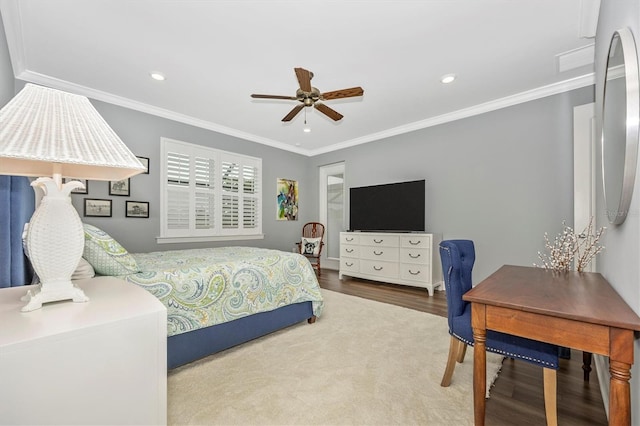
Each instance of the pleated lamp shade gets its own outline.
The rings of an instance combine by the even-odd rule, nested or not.
[[[72,283],[71,277],[79,263],[84,247],[84,234],[82,221],[71,202],[70,191],[83,185],[76,180],[62,184],[62,177],[96,180],[122,180],[142,172],[145,168],[109,126],[85,97],[35,85],[27,84],[9,103],[0,110],[0,174],[30,176],[41,176],[32,183],[33,188],[41,188],[45,194],[30,221],[26,235],[26,248],[33,267],[40,280],[40,286],[28,292],[22,300],[29,301],[21,310],[26,312],[38,309],[45,303],[70,299],[76,302],[88,302],[88,298],[81,289]]]
[[[28,176],[50,176],[54,174],[54,163],[62,176],[93,180],[122,180],[144,171],[144,167],[100,115],[86,97],[28,83],[11,101],[0,110],[0,174]]]

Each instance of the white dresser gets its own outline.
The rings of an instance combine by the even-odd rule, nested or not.
[[[426,288],[431,296],[436,288],[443,288],[441,265],[438,255],[438,245],[442,238],[436,234],[424,233],[384,233],[362,232],[341,232],[340,237],[340,261],[339,276],[340,280],[344,275],[372,280]]]
[[[0,424],[66,424],[107,424],[111,425],[132,424],[166,425],[167,373],[166,348],[167,334],[166,309],[154,296],[136,285],[111,277],[101,277],[75,282],[91,300],[85,303],[61,302],[44,304],[41,309],[24,313],[19,310],[26,304],[19,299],[26,293],[26,287],[0,288]]]

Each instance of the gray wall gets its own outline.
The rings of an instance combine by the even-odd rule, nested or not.
[[[637,173],[629,215],[623,224],[617,226],[608,224],[605,215],[605,207],[600,175],[598,176],[597,207],[598,226],[607,226],[604,242],[606,248],[598,260],[598,269],[636,313],[640,314],[640,248],[640,173]],[[611,38],[615,30],[624,27],[629,27],[633,33],[637,44],[640,39],[640,3],[636,0],[602,0],[596,38],[596,100],[597,128],[601,129],[603,91],[607,56]],[[633,424],[640,424],[640,344],[640,340],[636,339],[634,364],[631,374],[632,418]],[[600,157],[596,169],[600,171]]]
[[[317,192],[307,187],[309,171],[306,165],[306,157],[244,140],[101,102],[93,101],[96,108],[114,130],[136,155],[150,158],[150,173],[131,177],[131,197],[108,196],[108,182],[90,182],[89,195],[74,195],[74,204],[82,213],[82,198],[89,197],[113,199],[113,218],[82,218],[87,222],[103,228],[132,252],[142,252],[196,247],[228,245],[248,245],[274,248],[289,251],[300,237],[301,229],[310,213],[302,201],[299,221],[276,221],[276,181],[278,177],[299,180],[299,189],[305,202],[311,196],[315,197]],[[156,244],[155,237],[159,235],[160,223],[160,178],[160,137],[165,137],[233,152],[262,158],[263,172],[263,204],[262,208],[264,240],[255,240],[219,243],[183,244]],[[125,200],[150,201],[150,219],[125,218]]]
[[[426,223],[428,231],[442,234],[444,239],[465,238],[475,240],[477,253],[474,281],[478,282],[504,264],[530,265],[539,261],[537,252],[544,249],[544,232],[552,236],[561,231],[563,219],[571,226],[573,219],[573,106],[594,102],[592,86],[441,125],[311,158],[310,162],[315,167],[340,161],[346,162],[345,178],[347,187],[420,179],[427,180]],[[311,177],[317,180],[317,173]]]

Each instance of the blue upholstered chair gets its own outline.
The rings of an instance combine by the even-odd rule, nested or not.
[[[451,336],[448,362],[440,385],[446,388],[450,385],[456,362],[463,362],[467,345],[474,346],[474,341],[471,323],[471,304],[462,299],[463,294],[472,289],[472,271],[475,260],[475,250],[473,241],[467,240],[446,240],[441,242],[439,247],[447,299],[449,332]],[[489,330],[487,331],[486,350],[515,359],[520,359],[543,367],[545,411],[548,425],[557,425],[556,396],[556,371],[558,367],[558,346]]]

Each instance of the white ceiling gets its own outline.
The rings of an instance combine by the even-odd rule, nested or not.
[[[87,0],[0,0],[0,6],[16,78],[42,84],[306,155],[313,155],[394,135],[583,86],[593,84],[593,39],[599,6],[599,0],[383,0],[288,1]],[[302,67],[316,74],[311,84],[323,92],[356,86],[364,87],[364,97],[329,101],[325,103],[345,116],[337,123],[312,108],[305,108],[292,122],[284,123],[280,120],[296,105],[296,101],[250,99],[250,93],[294,96],[298,86],[293,67]],[[441,75],[456,73],[456,82],[446,85],[440,83]],[[153,70],[167,75],[164,82],[153,81],[149,75]],[[312,133],[303,133],[305,112]]]

